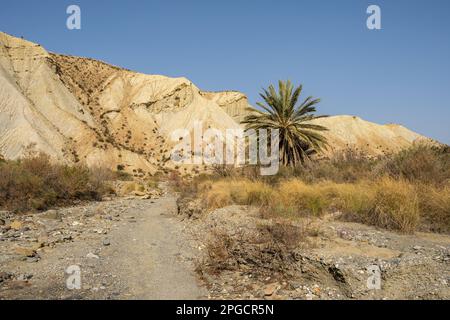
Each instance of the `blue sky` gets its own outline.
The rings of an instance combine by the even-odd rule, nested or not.
[[[155,1],[145,0],[111,1],[99,0],[43,0],[39,1],[3,0],[0,15],[0,30],[41,44],[49,51],[95,58],[134,70],[146,73],[187,77],[203,90],[238,90],[247,94],[252,104],[259,100],[258,95],[262,88],[281,79],[291,79],[294,83],[304,83],[304,93],[322,98],[318,113],[327,114],[352,114],[377,123],[400,123],[411,129],[450,144],[450,1],[446,0],[340,0],[284,0],[215,1],[211,0]],[[382,30],[373,31],[366,29],[366,9],[371,4],[380,5],[382,14]],[[80,5],[82,13],[82,29],[70,31],[66,27],[66,7],[71,4]]]

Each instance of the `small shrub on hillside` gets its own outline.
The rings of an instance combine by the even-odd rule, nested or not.
[[[191,194],[195,192],[195,189],[190,187],[193,187],[193,184],[186,180],[182,178],[178,172],[177,171],[173,171],[169,173],[168,174],[168,181],[170,185],[174,191],[184,194]]]
[[[121,181],[131,181],[133,180],[133,176],[129,173],[124,171],[116,171],[115,173],[114,171],[115,177],[115,179]]]
[[[159,181],[158,177],[154,176],[152,177],[146,181],[147,187],[151,189],[158,189],[159,187]]]
[[[234,239],[229,236],[226,232],[214,229],[211,232],[207,241],[205,250],[206,254],[205,261],[197,267],[199,271],[204,271],[199,269],[201,265],[207,273],[217,274],[224,270],[228,270],[236,268],[237,262],[232,260],[232,255],[231,253],[233,248],[236,244]]]
[[[138,182],[132,181],[128,182],[126,182],[122,187],[120,193],[123,195],[127,195],[131,194],[135,192],[145,192],[145,186]]]
[[[235,175],[235,170],[234,166],[226,165],[216,165],[212,167],[212,168],[214,175],[225,178],[226,177],[230,177],[234,175]]]
[[[303,227],[293,224],[289,222],[277,219],[279,220],[269,224],[259,225],[258,227],[261,237],[272,243],[273,246],[281,246],[280,250],[281,249],[295,249],[301,241],[305,241],[306,237],[310,234],[304,226]]]

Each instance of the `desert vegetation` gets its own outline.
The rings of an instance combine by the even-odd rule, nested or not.
[[[263,216],[269,218],[294,220],[306,217],[319,217],[329,213],[340,213],[341,219],[357,222],[406,233],[412,233],[417,230],[426,230],[439,232],[450,232],[450,154],[449,147],[418,143],[401,152],[375,157],[350,149],[337,153],[330,159],[319,159],[315,154],[327,145],[327,141],[319,132],[328,130],[323,126],[312,124],[311,120],[323,117],[315,115],[316,107],[320,100],[308,96],[302,103],[298,104],[302,89],[301,85],[295,89],[290,81],[279,81],[278,92],[272,85],[260,95],[265,103],[257,103],[264,111],[249,114],[243,122],[247,130],[268,129],[277,129],[279,133],[280,169],[277,175],[264,177],[258,174],[258,168],[252,167],[235,168],[224,166],[217,166],[212,177],[199,175],[193,182],[184,183],[179,177],[172,177],[173,185],[189,197],[200,198],[203,206],[209,211],[233,204],[259,206]]]
[[[213,176],[202,175],[195,178],[193,182],[185,183],[178,179],[171,179],[182,194],[201,198],[207,212],[212,210],[234,204],[257,206],[261,208],[261,214],[268,218],[280,218],[294,220],[306,217],[320,217],[325,214],[339,212],[342,220],[358,222],[407,233],[421,230],[450,233],[450,153],[448,147],[430,147],[423,145],[417,145],[398,154],[375,159],[366,157],[351,151],[340,154],[331,159],[325,159],[293,167],[283,167],[276,176],[263,177],[258,175],[256,168],[247,167],[241,168],[233,168],[225,167],[217,168]]]
[[[178,211],[198,219],[207,226],[202,236],[205,246],[204,254],[197,264],[197,273],[222,296],[224,288],[232,291],[236,283],[245,282],[251,273],[250,285],[235,291],[240,293],[254,287],[262,287],[264,296],[272,296],[273,282],[279,287],[284,283],[309,283],[313,287],[320,281],[322,287],[336,286],[343,296],[354,297],[347,292],[357,278],[352,278],[352,274],[374,260],[373,256],[392,252],[394,259],[383,257],[389,261],[413,259],[416,264],[407,271],[416,273],[409,281],[413,284],[438,265],[428,265],[423,261],[423,238],[441,239],[450,233],[450,150],[448,146],[434,147],[418,144],[399,153],[378,157],[368,157],[353,150],[348,150],[328,159],[311,159],[293,166],[283,166],[276,176],[260,176],[259,168],[247,166],[238,168],[225,166],[217,166],[212,175],[199,175],[189,180],[184,180],[174,173],[171,177],[172,186],[181,193],[179,207],[187,206],[187,210]],[[294,296],[297,289],[288,288],[279,291]],[[441,233],[445,235],[420,234],[420,231]],[[395,274],[402,274],[402,268],[395,267]],[[402,291],[402,284],[395,284],[396,290]],[[389,281],[394,282],[397,276],[389,276]],[[404,294],[415,291],[409,288]]]
[[[114,178],[114,173],[109,170],[101,168],[91,168],[81,165],[77,165],[73,166],[53,163],[47,155],[43,154],[35,154],[19,160],[0,160],[0,208],[16,212],[22,212],[44,210],[54,206],[64,206],[73,204],[78,201],[87,200],[100,200],[102,196],[112,191],[107,182]]]

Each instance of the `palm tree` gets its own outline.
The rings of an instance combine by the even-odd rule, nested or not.
[[[302,163],[313,154],[327,146],[326,138],[319,133],[328,129],[323,126],[311,123],[311,120],[327,116],[317,116],[313,114],[316,110],[315,106],[321,101],[309,96],[300,105],[296,106],[302,91],[302,84],[294,90],[293,84],[289,81],[279,81],[279,92],[277,92],[274,86],[270,85],[268,89],[264,89],[260,96],[264,99],[265,103],[257,103],[265,112],[257,111],[247,116],[242,122],[246,126],[246,130],[273,129],[278,129],[279,133],[280,163],[286,166],[295,166],[300,163]]]

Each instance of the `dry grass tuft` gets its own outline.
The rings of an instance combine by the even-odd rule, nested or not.
[[[226,179],[213,182],[204,182],[199,187],[200,194],[209,209],[215,209],[233,204],[246,205],[256,205],[261,207],[265,218],[275,218],[280,217],[294,219],[320,216],[327,212],[338,210],[344,212],[343,216],[346,220],[364,223],[388,229],[397,230],[404,232],[413,232],[418,226],[420,221],[419,200],[418,193],[414,185],[404,180],[397,181],[389,177],[385,177],[374,181],[363,181],[355,183],[338,183],[326,181],[315,184],[308,184],[300,180],[294,179],[284,181],[274,187],[263,182],[244,179]],[[444,215],[447,202],[438,201],[440,214]],[[439,193],[439,199],[443,196]],[[433,203],[427,202],[434,207]]]
[[[345,186],[342,188],[338,188],[338,196],[336,200],[337,205],[344,213],[344,219],[408,233],[415,231],[420,221],[418,201],[418,196],[416,190],[413,185],[405,181],[397,181],[390,178],[383,178],[374,182],[359,183],[354,186]]]
[[[424,230],[429,231],[446,233],[450,233],[450,185],[439,188],[431,186],[423,186],[417,186],[418,190],[419,206]]]
[[[328,195],[328,184],[322,183],[315,185],[309,185],[299,180],[293,179],[286,181],[280,183],[277,188],[277,197],[275,202],[274,200],[275,209],[281,213],[294,214],[303,216],[308,215],[319,216],[323,214],[330,204],[330,199]]]
[[[206,204],[209,209],[214,209],[226,206],[234,203],[242,205],[264,205],[269,203],[273,192],[272,188],[266,184],[260,181],[252,181],[245,179],[225,179],[217,182],[205,182],[199,185],[199,190],[203,195]]]

